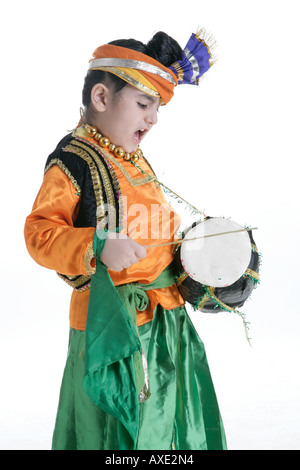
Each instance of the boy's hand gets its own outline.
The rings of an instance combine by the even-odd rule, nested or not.
[[[137,263],[141,259],[145,258],[147,254],[147,249],[144,245],[139,244],[129,237],[123,234],[112,232],[108,235],[105,243],[103,251],[102,250],[101,260],[109,269],[117,271],[121,271],[125,268],[129,268],[131,265]]]

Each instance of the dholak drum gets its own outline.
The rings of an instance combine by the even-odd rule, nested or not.
[[[174,259],[178,289],[184,299],[196,309],[209,313],[216,313],[224,310],[231,311],[242,306],[249,296],[259,280],[259,255],[251,231],[247,231],[241,226],[232,220],[223,218],[212,218],[208,217],[204,221],[193,224],[183,235],[183,241],[178,245]]]

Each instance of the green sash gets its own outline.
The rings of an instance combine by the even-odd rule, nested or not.
[[[133,441],[134,446],[138,435],[139,417],[139,400],[144,402],[150,395],[146,360],[139,337],[136,320],[136,309],[142,311],[147,308],[149,300],[145,291],[166,287],[174,284],[174,276],[170,267],[163,271],[159,277],[151,284],[134,283],[115,287],[104,264],[99,260],[106,240],[98,237],[96,231],[94,239],[94,247],[96,258],[96,271],[91,280],[86,330],[85,363],[85,374],[82,384],[85,391],[92,401],[104,411],[116,417],[125,427]]]

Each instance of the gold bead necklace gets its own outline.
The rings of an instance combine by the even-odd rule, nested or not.
[[[132,163],[136,163],[139,159],[143,157],[143,151],[139,148],[134,152],[129,153],[125,151],[123,147],[115,145],[111,142],[109,138],[102,135],[97,128],[88,124],[83,124],[90,137],[94,138],[102,148],[106,148],[113,153],[116,158],[122,158],[127,161],[131,161]]]

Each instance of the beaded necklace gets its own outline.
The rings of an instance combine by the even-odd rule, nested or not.
[[[139,148],[134,152],[129,153],[125,151],[123,147],[113,144],[108,137],[102,135],[100,131],[95,127],[88,124],[84,124],[84,127],[88,133],[90,137],[94,138],[101,148],[107,149],[113,153],[115,157],[136,163],[139,159],[143,157],[143,151]]]

